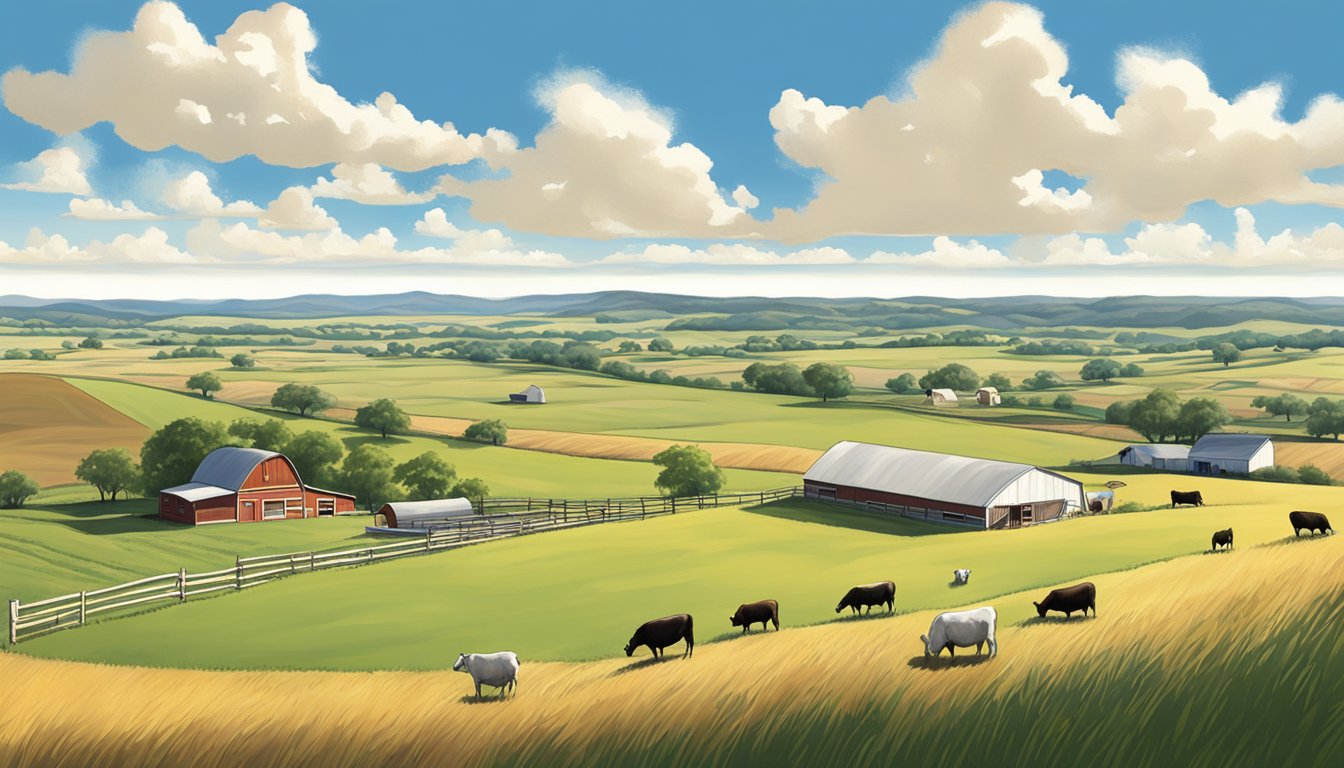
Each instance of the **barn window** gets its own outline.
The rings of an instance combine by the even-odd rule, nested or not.
[[[285,500],[265,500],[263,503],[263,519],[283,519],[285,516]]]
[[[319,516],[330,516],[335,514],[335,499],[317,499],[317,512]]]

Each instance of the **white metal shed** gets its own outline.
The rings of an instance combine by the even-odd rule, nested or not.
[[[441,523],[450,522],[472,517],[475,511],[467,498],[448,498],[434,500],[393,502],[384,504],[378,512],[386,521],[387,528],[422,528]]]
[[[1196,474],[1213,475],[1233,474],[1246,475],[1253,471],[1274,465],[1274,452],[1272,440],[1264,435],[1232,433],[1214,433],[1200,438],[1190,450],[1188,458],[1188,471]]]

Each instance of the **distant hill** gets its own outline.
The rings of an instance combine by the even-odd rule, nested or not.
[[[305,319],[346,316],[485,315],[543,315],[587,318],[603,313],[646,313],[648,317],[672,316],[669,327],[709,330],[760,330],[872,328],[891,330],[948,326],[968,326],[1005,331],[1027,328],[1082,326],[1141,328],[1175,327],[1193,329],[1232,325],[1254,320],[1286,321],[1321,326],[1344,326],[1344,298],[1111,297],[1098,299],[1027,296],[963,299],[932,297],[878,298],[739,297],[719,298],[623,291],[608,291],[583,294],[537,295],[498,299],[416,292],[371,296],[303,295],[277,299],[204,301],[120,299],[112,300],[37,299],[14,295],[0,296],[0,319],[45,321],[59,325],[118,326],[188,315],[270,319]]]

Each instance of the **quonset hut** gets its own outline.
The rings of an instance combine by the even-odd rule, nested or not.
[[[211,523],[267,521],[325,516],[354,511],[355,501],[352,495],[310,487],[303,484],[292,462],[279,453],[251,448],[223,447],[208,454],[198,467],[189,483],[161,490],[159,502],[159,515],[162,519],[194,525]]]
[[[383,519],[378,524],[393,528],[420,528],[472,518],[475,512],[470,501],[465,498],[448,498],[434,500],[391,502],[384,504],[376,514]]]
[[[805,495],[812,498],[856,503],[918,517],[985,528],[1013,528],[1054,520],[1086,509],[1083,485],[1077,481],[1035,466],[846,441],[831,447],[804,475]]]

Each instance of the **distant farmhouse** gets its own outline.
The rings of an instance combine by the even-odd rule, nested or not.
[[[471,501],[465,498],[448,498],[435,500],[392,502],[384,504],[378,511],[375,520],[375,525],[401,529],[410,528],[425,528],[432,525],[452,522],[470,518],[475,514]]]
[[[234,522],[252,522],[319,517],[355,511],[355,499],[350,495],[311,487],[303,484],[293,463],[282,454],[252,448],[224,447],[209,453],[198,467],[189,483],[162,490],[159,499],[159,515],[162,519],[194,525]]]
[[[997,406],[1001,404],[1001,396],[997,388],[993,387],[980,387],[976,393],[976,400],[979,405],[986,406]]]
[[[804,494],[810,498],[856,503],[913,516],[983,528],[1013,528],[1054,520],[1086,510],[1083,484],[1077,481],[1034,466],[847,441],[832,446],[804,475]]]
[[[1272,440],[1265,435],[1222,433],[1214,433],[1201,437],[1189,451],[1187,471],[1197,474],[1210,475],[1246,475],[1258,469],[1272,466],[1274,462],[1274,450]]]
[[[956,393],[950,389],[930,389],[925,391],[926,397],[926,404],[932,404],[936,406],[946,406],[955,405],[959,402]]]
[[[542,404],[546,404],[546,398],[543,389],[535,385],[530,385],[521,392],[509,395],[510,402],[517,403]]]

